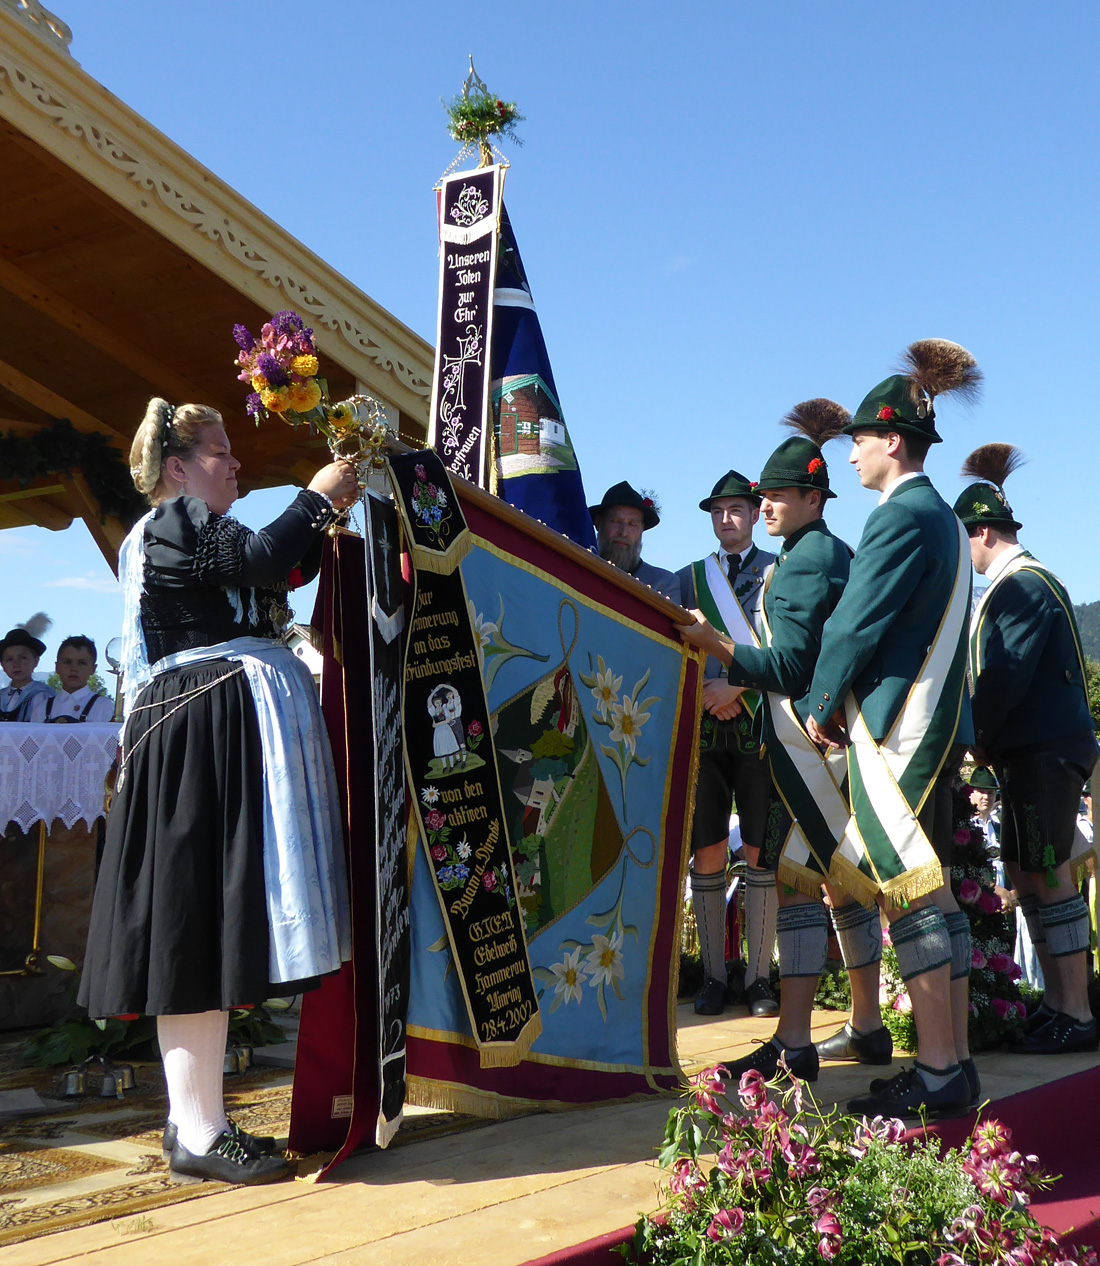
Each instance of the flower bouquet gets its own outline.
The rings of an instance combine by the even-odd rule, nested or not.
[[[238,378],[253,388],[246,401],[246,410],[257,424],[274,416],[294,426],[306,425],[326,438],[334,457],[359,464],[379,448],[385,434],[385,414],[377,401],[366,395],[335,403],[330,400],[326,380],[319,376],[319,362],[313,332],[296,312],[285,310],[276,313],[262,327],[258,339],[243,325],[234,325],[233,334],[239,350],[235,363],[239,370]]]
[[[1098,1264],[1095,1250],[1067,1247],[1027,1210],[1032,1195],[1052,1185],[1035,1158],[1012,1150],[1010,1132],[995,1119],[978,1123],[965,1147],[942,1152],[939,1138],[909,1134],[901,1121],[844,1117],[836,1107],[824,1115],[804,1085],[792,1077],[783,1096],[754,1069],[742,1075],[735,1097],[729,1096],[725,1068],[705,1070],[687,1091],[686,1106],[671,1112],[659,1163],[670,1175],[661,1212],[639,1220],[633,1240],[623,1248],[624,1258],[654,1266],[758,1266],[818,1266],[822,1260],[850,1266],[967,1266],[971,1263]]]

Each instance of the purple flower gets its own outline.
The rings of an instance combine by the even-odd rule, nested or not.
[[[1014,1005],[1005,999],[996,997],[992,999],[992,1007],[997,1016],[1002,1020],[1008,1020],[1010,1012],[1014,1014]]]
[[[953,839],[954,843],[959,846],[964,846],[970,843],[971,833],[967,827],[961,827],[954,832]]]
[[[290,310],[281,310],[273,315],[269,322],[275,333],[289,337],[303,330],[303,321],[296,313]]]
[[[1013,964],[1013,960],[1005,953],[996,953],[989,957],[988,962],[989,968],[995,972],[1002,973],[1006,973]]]
[[[246,327],[240,324],[236,324],[233,328],[233,336],[239,348],[243,351],[251,351],[255,346],[256,340]]]
[[[271,388],[277,388],[289,385],[289,379],[283,367],[275,357],[265,352],[260,355],[257,361],[257,369],[263,376]]]
[[[1000,912],[1002,909],[1002,901],[996,894],[990,891],[983,891],[978,899],[977,903],[980,910],[984,913],[991,914]]]
[[[259,420],[263,413],[263,407],[261,398],[259,393],[253,392],[247,396],[245,405],[247,413]]]

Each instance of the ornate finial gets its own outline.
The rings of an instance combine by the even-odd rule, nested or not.
[[[462,158],[476,143],[479,153],[479,166],[489,166],[493,161],[493,148],[491,138],[495,136],[505,137],[519,145],[523,145],[515,130],[515,125],[524,120],[514,102],[506,102],[494,96],[476,72],[471,53],[469,61],[470,68],[460,93],[445,104],[448,116],[448,130],[452,138],[463,145]]]
[[[43,6],[40,0],[0,0],[0,4],[32,27],[40,36],[60,46],[67,54],[73,37],[71,29],[59,18]]]

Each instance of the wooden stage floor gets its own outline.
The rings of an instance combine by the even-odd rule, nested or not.
[[[273,1266],[452,1266],[513,1266],[626,1225],[657,1203],[658,1172],[654,1161],[671,1101],[665,1099],[513,1119],[350,1159],[339,1171],[339,1181],[317,1184],[300,1181],[255,1188],[221,1188],[209,1183],[210,1194],[152,1210],[148,1215],[63,1231],[8,1246],[0,1254],[4,1266],[77,1263],[81,1266],[209,1266],[209,1262],[246,1261]],[[719,1019],[699,1019],[685,1002],[679,1009],[680,1057],[686,1072],[742,1054],[773,1031],[774,1020],[746,1018],[741,1008]],[[997,1098],[1098,1065],[1098,1055],[1023,1058],[999,1052],[977,1057],[985,1096]],[[856,1065],[826,1064],[814,1091],[822,1103],[842,1100],[864,1089],[876,1071]],[[839,1013],[815,1013],[814,1032],[819,1039],[837,1029]]]

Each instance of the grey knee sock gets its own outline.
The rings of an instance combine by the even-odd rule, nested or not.
[[[825,968],[828,937],[828,916],[824,905],[816,901],[786,906],[779,909],[777,917],[777,936],[779,951],[781,977],[818,977]]]
[[[892,942],[897,956],[901,978],[906,981],[951,963],[951,944],[943,913],[936,906],[928,906],[913,911],[893,922],[890,929]]]
[[[760,978],[768,979],[775,942],[778,904],[775,874],[765,870],[749,867],[747,871],[745,903],[746,983],[751,984]]]
[[[1019,906],[1022,913],[1033,945],[1045,943],[1046,939],[1046,933],[1040,913],[1039,901],[1038,896],[1033,893],[1026,893],[1019,896]]]
[[[1079,894],[1074,895],[1062,901],[1040,906],[1039,913],[1045,933],[1049,953],[1056,958],[1063,957],[1087,951],[1089,944],[1089,921],[1087,905]]]
[[[692,870],[691,881],[693,904],[699,935],[701,960],[706,977],[725,982],[725,943],[726,879],[724,871],[711,874],[697,874]]]
[[[966,978],[970,976],[972,960],[972,939],[969,918],[962,910],[945,913],[945,922],[950,939],[951,957],[951,980]]]
[[[833,910],[833,919],[845,966],[849,971],[880,962],[882,955],[882,936],[880,918],[877,907],[865,908],[857,902],[853,901]]]

